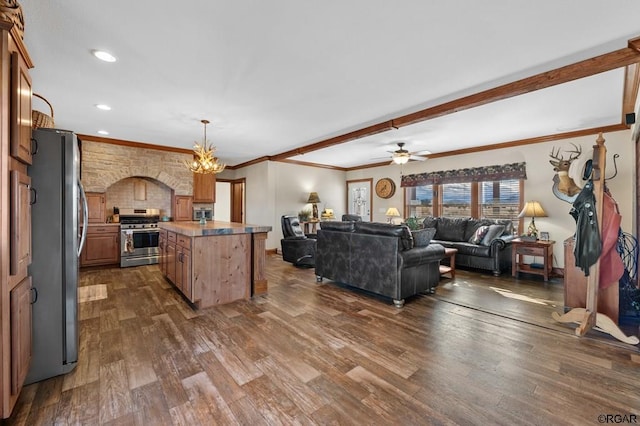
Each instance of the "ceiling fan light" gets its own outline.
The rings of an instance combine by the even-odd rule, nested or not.
[[[406,164],[409,160],[409,156],[407,155],[397,154],[399,155],[394,155],[393,160],[394,163],[397,164],[401,165]]]

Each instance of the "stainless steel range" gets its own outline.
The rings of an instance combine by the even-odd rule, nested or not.
[[[158,224],[159,216],[159,209],[126,209],[120,208],[119,212],[121,235],[121,259],[120,266],[125,267],[154,264],[158,263],[159,259],[159,250],[158,246],[159,234]]]

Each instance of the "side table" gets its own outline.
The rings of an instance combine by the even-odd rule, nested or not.
[[[439,265],[439,271],[440,275],[450,273],[451,279],[455,279],[455,259],[458,249],[452,248],[445,248],[445,259],[449,257],[449,266],[445,265]]]
[[[512,276],[517,277],[519,272],[524,272],[532,274],[542,275],[545,281],[549,281],[549,276],[552,270],[553,258],[553,246],[556,242],[551,240],[547,241],[540,240],[534,241],[523,241],[520,239],[514,239],[512,242]],[[542,257],[543,261],[542,268],[537,268],[529,264],[524,264],[524,256],[533,256]]]
[[[307,221],[301,222],[301,225],[303,225],[303,230],[305,234],[309,234],[310,233],[315,234],[317,233],[317,229],[318,223],[321,221],[317,220],[310,220],[312,221]]]

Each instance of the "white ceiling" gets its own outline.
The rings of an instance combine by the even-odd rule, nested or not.
[[[177,1],[159,0],[113,1],[77,0],[21,0],[25,18],[25,42],[35,65],[32,74],[34,91],[48,98],[54,107],[56,126],[92,136],[104,128],[111,138],[189,149],[203,138],[201,119],[211,120],[207,133],[222,160],[232,166],[267,155],[274,155],[461,97],[626,47],[628,40],[640,36],[640,1],[620,0],[614,6],[601,0],[527,2],[510,0],[440,2],[420,0],[362,0],[313,2],[296,0]],[[290,159],[346,167],[380,162],[401,140],[410,151],[428,150],[434,153],[620,123],[624,71],[612,71],[302,155]],[[107,50],[118,58],[117,63],[104,63],[90,55],[93,49]],[[107,112],[94,108],[102,102],[113,108]],[[45,111],[47,106],[34,99],[34,108]]]

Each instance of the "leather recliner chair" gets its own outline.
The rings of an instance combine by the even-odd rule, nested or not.
[[[305,235],[303,231],[297,216],[282,215],[281,219],[281,223],[283,235],[283,239],[281,239],[281,245],[283,260],[289,262],[298,267],[315,267],[316,240],[317,236],[314,234]]]

